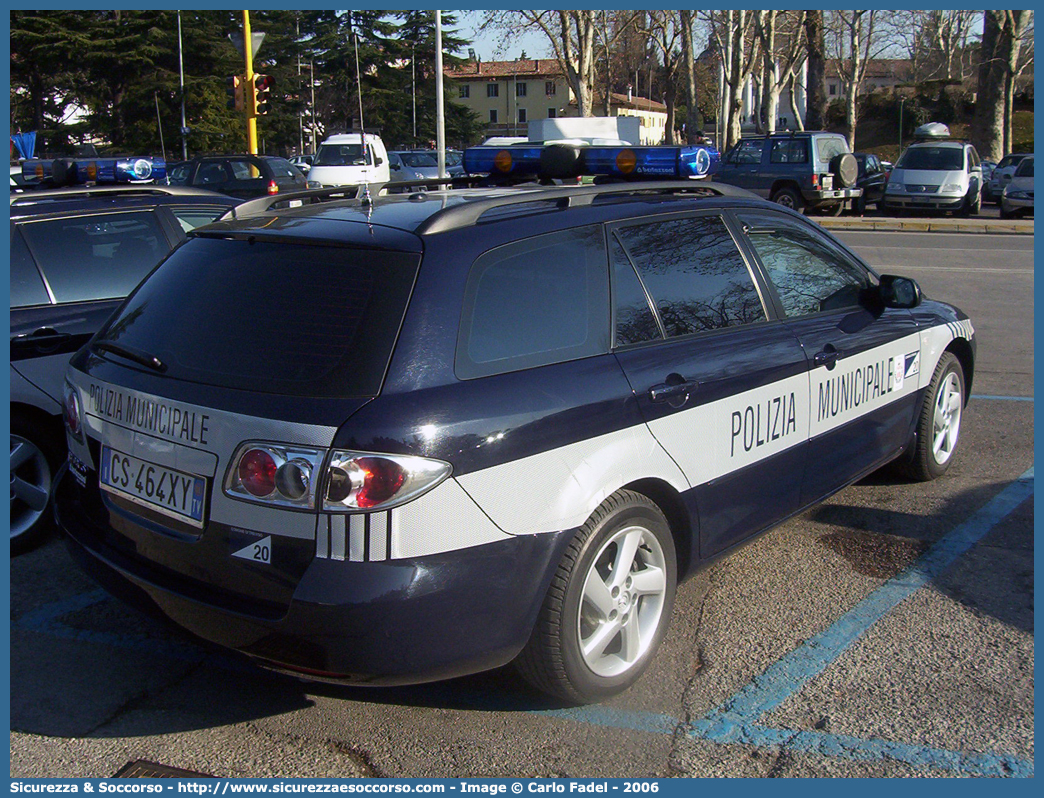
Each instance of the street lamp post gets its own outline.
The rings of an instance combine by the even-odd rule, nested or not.
[[[906,97],[900,97],[899,122],[899,150],[897,158],[902,155],[903,133],[903,105],[905,101]]]

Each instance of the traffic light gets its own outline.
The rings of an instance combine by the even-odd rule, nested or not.
[[[246,107],[245,84],[245,77],[241,75],[237,75],[227,79],[227,89],[228,97],[227,106],[229,110],[244,111]]]
[[[270,104],[270,92],[274,85],[274,78],[268,75],[256,74],[254,77],[253,96],[254,108],[254,115],[259,116],[268,113]]]

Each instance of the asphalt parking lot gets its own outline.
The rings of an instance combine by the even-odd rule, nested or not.
[[[263,671],[121,607],[80,574],[57,540],[11,562],[11,776],[109,777],[131,760],[143,759],[216,776],[407,777],[526,776],[1028,776],[1034,773],[1033,524],[1033,236],[962,235],[848,232],[841,237],[881,271],[915,276],[928,294],[960,305],[974,320],[980,349],[972,400],[963,417],[961,450],[946,477],[916,485],[887,473],[874,474],[698,574],[680,587],[669,635],[650,670],[632,690],[601,706],[559,707],[527,691],[506,671],[410,688],[368,689],[309,684]]]

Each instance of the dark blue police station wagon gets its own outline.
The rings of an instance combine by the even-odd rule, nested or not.
[[[704,564],[892,460],[920,479],[936,478],[951,464],[973,375],[975,343],[971,322],[955,307],[924,298],[912,280],[879,275],[813,222],[728,185],[681,182],[528,189],[430,190],[336,201],[327,189],[245,203],[229,219],[193,232],[72,361],[65,398],[70,460],[58,489],[57,514],[77,560],[115,594],[269,666],[314,678],[373,683],[407,683],[455,676],[512,663],[539,689],[572,701],[595,701],[628,688],[648,665],[669,624],[677,582]]]

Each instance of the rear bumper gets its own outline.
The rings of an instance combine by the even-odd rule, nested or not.
[[[102,530],[92,529],[77,510],[77,486],[64,471],[59,482],[54,510],[73,558],[111,594],[149,614],[159,613],[201,638],[250,656],[266,666],[324,680],[378,684],[408,684],[458,676],[498,667],[512,660],[527,642],[551,577],[571,534],[557,533],[521,536],[505,541],[420,558],[377,562],[352,562],[315,558],[305,571],[282,618],[263,617],[214,605],[185,590],[173,589],[147,561],[106,546]]]
[[[847,189],[825,190],[803,190],[802,193],[807,204],[812,206],[831,205],[857,198],[863,194],[863,190],[859,188],[845,188]]]

